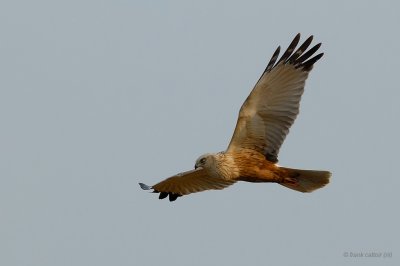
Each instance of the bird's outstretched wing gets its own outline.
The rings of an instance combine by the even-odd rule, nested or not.
[[[227,150],[229,152],[233,152],[244,148],[253,149],[265,155],[266,159],[273,162],[277,162],[278,152],[290,128],[299,112],[299,104],[304,90],[305,82],[315,62],[319,60],[323,55],[322,53],[313,56],[322,43],[319,43],[306,52],[312,41],[313,36],[310,36],[296,51],[295,49],[300,39],[300,34],[297,34],[281,58],[277,61],[280,50],[280,46],[276,50],[262,75],[240,109],[238,120],[233,136]]]
[[[228,186],[232,185],[236,181],[226,180],[219,178],[215,178],[209,177],[204,169],[200,167],[194,170],[189,171],[181,173],[166,179],[157,184],[152,186],[148,186],[142,183],[139,183],[142,189],[147,190],[153,189],[155,193],[159,193],[159,199],[163,199],[169,196],[169,200],[172,201],[176,200],[178,197],[189,194],[206,190],[214,189],[218,190],[223,189]]]

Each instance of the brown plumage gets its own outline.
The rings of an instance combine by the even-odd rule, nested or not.
[[[328,184],[331,173],[326,171],[293,169],[277,166],[279,150],[290,128],[298,114],[301,97],[304,91],[305,82],[315,63],[322,57],[323,53],[314,55],[321,45],[317,44],[307,51],[312,41],[312,35],[295,51],[301,37],[298,33],[287,49],[278,61],[280,46],[276,50],[260,78],[240,109],[238,120],[233,136],[226,151],[213,154],[206,154],[199,157],[196,162],[195,169],[171,177],[153,186],[148,186],[140,182],[141,189],[150,190],[159,194],[160,199],[168,197],[170,201],[174,201],[180,196],[211,189],[222,189],[238,181],[255,182],[274,182],[294,190],[302,192],[311,192]]]

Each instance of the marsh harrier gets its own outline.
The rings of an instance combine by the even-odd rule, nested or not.
[[[181,173],[166,179],[152,186],[139,183],[142,189],[149,190],[159,194],[160,199],[168,197],[171,202],[181,196],[210,189],[222,189],[231,185],[238,181],[255,182],[274,182],[294,190],[302,192],[311,192],[328,184],[331,173],[327,171],[295,169],[277,166],[279,150],[293,123],[299,112],[299,104],[303,93],[306,80],[315,63],[322,57],[323,53],[315,54],[320,47],[321,42],[306,51],[312,42],[313,36],[311,36],[295,51],[301,37],[298,33],[279,60],[280,46],[274,53],[262,75],[240,109],[238,120],[233,136],[226,151],[202,155],[197,159],[194,170]]]

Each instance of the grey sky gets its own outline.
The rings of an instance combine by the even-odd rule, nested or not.
[[[0,6],[0,223],[0,265],[75,265],[399,265],[399,175],[397,170],[400,132],[399,78],[400,46],[400,3],[394,1],[211,1],[64,1],[1,1]],[[302,40],[313,33],[316,42],[322,42],[325,56],[317,63],[308,80],[299,116],[280,151],[280,165],[309,169],[325,169],[333,172],[332,184],[311,194],[297,193],[278,185],[240,183],[225,190],[200,193],[180,198],[176,202],[160,201],[153,195],[140,190],[138,182],[153,184],[173,174],[193,168],[195,159],[202,153],[224,150],[231,137],[239,109],[277,46],[286,48],[297,32],[302,32]],[[343,252],[392,252],[392,258],[345,258]]]

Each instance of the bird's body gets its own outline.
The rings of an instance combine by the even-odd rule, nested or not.
[[[279,167],[275,164],[265,159],[265,156],[251,149],[244,149],[240,152],[221,152],[214,154],[208,154],[207,159],[213,163],[205,165],[199,166],[196,167],[203,167],[210,176],[227,180],[254,182],[278,182],[280,179]]]
[[[259,182],[272,182],[284,185],[296,185],[301,172],[308,171],[315,172],[315,170],[304,170],[281,167],[274,163],[266,159],[264,155],[251,149],[244,149],[239,152],[221,152],[213,154],[207,154],[200,157],[201,158],[206,158],[206,163],[194,166],[195,168],[202,167],[211,178],[233,181],[243,181],[256,183]],[[330,176],[330,173],[326,171],[317,171],[323,176]],[[296,188],[291,188],[297,190],[301,189],[300,187]],[[312,192],[310,191],[302,191],[305,192]]]
[[[237,178],[238,181],[257,182],[279,182],[283,181],[283,177],[282,172],[276,164],[271,162],[266,159],[264,155],[250,149],[244,149],[239,153],[232,153],[234,158],[235,164],[239,166],[239,175]]]
[[[227,150],[222,152],[202,155],[196,161],[195,169],[171,177],[151,187],[140,183],[141,187],[146,190],[151,189],[155,192],[160,193],[159,199],[169,196],[170,201],[174,201],[177,197],[209,189],[222,189],[238,181],[255,182],[274,182],[294,190],[302,192],[310,192],[326,185],[329,181],[331,173],[327,171],[293,169],[278,166],[278,152],[290,128],[299,112],[300,99],[304,91],[305,82],[315,62],[319,60],[323,54],[313,55],[319,49],[320,43],[306,51],[312,41],[312,35],[295,51],[300,38],[300,33],[294,39],[277,63],[280,47],[276,50],[261,77],[240,109],[238,120],[234,133]]]

